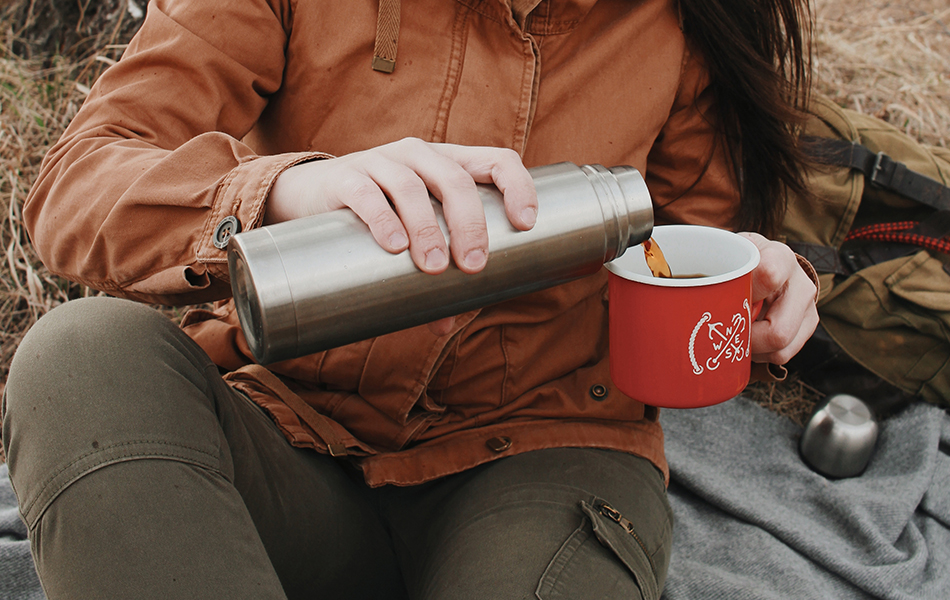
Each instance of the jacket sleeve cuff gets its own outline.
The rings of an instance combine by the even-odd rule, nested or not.
[[[785,380],[788,374],[787,368],[782,365],[778,365],[770,363],[765,363],[753,362],[751,368],[750,381],[757,382],[777,382]]]
[[[203,228],[197,251],[197,260],[206,267],[212,277],[229,282],[227,262],[227,243],[231,236],[237,233],[258,227],[263,220],[264,205],[275,180],[284,170],[299,163],[333,157],[325,153],[309,152],[255,157],[241,163],[231,170],[219,186],[208,218]]]
[[[814,300],[817,302],[819,298],[819,294],[821,289],[821,284],[816,270],[809,260],[795,252],[795,256],[800,266],[816,287],[816,291]]]

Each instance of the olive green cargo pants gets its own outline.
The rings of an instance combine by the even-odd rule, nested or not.
[[[513,599],[658,598],[665,577],[671,541],[671,515],[661,475],[648,461],[620,453],[590,449],[552,449],[521,454],[421,486],[368,489],[355,469],[328,456],[291,447],[264,412],[226,385],[207,356],[169,320],[150,308],[120,299],[96,298],[67,303],[41,319],[20,346],[12,366],[2,407],[4,444],[23,519],[28,526],[37,570],[49,599],[288,598],[365,599]]]

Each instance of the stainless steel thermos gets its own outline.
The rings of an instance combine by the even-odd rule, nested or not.
[[[650,236],[654,224],[651,198],[641,175],[635,168],[562,163],[531,169],[538,196],[539,208],[536,224],[530,231],[517,231],[507,219],[501,192],[492,185],[478,185],[487,223],[489,244],[486,268],[476,274],[466,274],[453,265],[440,275],[425,274],[414,265],[407,251],[394,255],[378,246],[367,227],[351,210],[345,209],[250,230],[230,238],[228,257],[232,290],[242,328],[255,359],[264,364],[297,357],[465,312],[592,274],[604,264]],[[448,232],[439,202],[432,200],[439,224],[448,241]]]

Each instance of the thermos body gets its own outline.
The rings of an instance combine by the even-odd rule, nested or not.
[[[534,228],[520,232],[508,222],[501,192],[493,185],[477,185],[485,213],[489,242],[487,265],[477,274],[465,274],[453,264],[438,276],[424,273],[414,265],[407,250],[395,255],[379,247],[367,227],[349,208],[250,230],[230,238],[228,257],[232,290],[241,325],[255,360],[266,365],[410,327],[479,308],[594,273],[604,264],[650,236],[653,225],[652,202],[640,173],[634,168],[562,163],[531,169],[540,204]],[[431,201],[446,240],[450,238],[439,201]]]

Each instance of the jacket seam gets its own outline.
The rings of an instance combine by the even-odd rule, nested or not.
[[[298,0],[289,0],[287,6],[289,12],[285,31],[284,29],[285,37],[285,53],[290,42],[290,38],[294,28],[294,24],[295,16],[299,2]]]
[[[504,373],[502,378],[500,394],[501,405],[508,404],[508,383],[510,371],[510,359],[507,341],[507,324],[502,324],[500,327],[501,345],[502,354],[504,362]]]
[[[227,191],[237,174],[237,169],[242,163],[238,163],[235,167],[231,169],[218,186],[213,197],[211,209],[207,218],[204,226],[201,231],[196,250],[196,254],[195,258],[197,262],[202,263],[202,253],[206,251],[206,240],[210,239],[212,233],[216,224],[220,220],[220,216],[224,211],[222,209],[226,199]]]
[[[664,460],[662,446],[662,428],[655,423],[643,428],[637,427],[637,435],[643,435],[645,440],[652,439],[656,444],[645,443],[634,449],[617,444],[605,443],[601,440],[588,439],[542,446],[532,446],[536,448],[564,447],[571,448],[592,448],[612,450],[638,456],[652,463],[659,469]],[[390,474],[381,477],[379,472],[371,474],[368,483],[372,487],[390,484],[403,486],[421,484],[460,471],[460,469],[442,466],[437,473],[416,468],[402,469],[397,468],[401,475]],[[480,415],[476,415],[473,419],[474,426],[461,434],[468,440],[481,440],[491,436],[509,436],[515,439],[519,431],[523,431],[523,426],[517,423],[489,424],[490,433],[475,433],[480,426]],[[407,457],[405,453],[384,453],[363,458],[361,463],[369,463],[374,466],[387,463],[402,466],[408,463],[419,463],[416,457]],[[520,454],[529,450],[522,449],[497,455],[476,457],[473,453],[471,461],[466,462],[465,469],[491,462],[500,458]],[[560,423],[588,423],[596,425],[598,421],[574,419]],[[668,467],[659,470],[663,473],[665,486],[669,484]],[[441,446],[444,450],[445,440],[428,449]],[[456,446],[458,442],[449,442],[448,446]]]
[[[111,280],[99,280],[89,279],[74,275],[65,273],[58,271],[50,270],[50,274],[90,288],[99,292],[124,294],[127,288],[150,278],[167,269],[160,269],[158,270],[150,271],[145,275],[140,278],[119,281]],[[190,268],[196,265],[204,266],[204,263],[198,262],[186,265],[182,265],[182,268]],[[149,294],[133,292],[132,296],[158,295],[162,294]],[[196,291],[200,289],[205,288],[196,288]]]
[[[252,161],[243,161],[228,173],[224,180],[218,186],[213,205],[210,210],[209,215],[201,231],[193,262],[188,264],[168,266],[149,270],[138,278],[101,280],[87,278],[58,271],[50,270],[52,274],[103,292],[124,292],[128,287],[142,282],[166,270],[178,267],[185,268],[206,267],[210,264],[221,264],[227,261],[226,256],[222,258],[202,255],[207,249],[206,241],[211,238],[211,233],[219,220],[221,214],[235,214],[240,207],[237,195],[229,202],[224,198],[234,179],[238,168]],[[260,225],[263,214],[262,208],[266,202],[264,191],[272,185],[275,176],[284,170],[303,162],[332,158],[328,153],[315,152],[289,163],[280,163],[270,168],[260,182],[255,201],[251,204],[252,214],[257,214],[255,221],[249,224],[242,224],[246,230]],[[229,210],[225,211],[219,209],[226,204]]]
[[[50,274],[90,288],[96,291],[101,292],[136,298],[163,296],[164,297],[181,295],[177,293],[162,294],[136,291],[128,291],[128,288],[147,280],[162,272],[179,267],[183,269],[193,269],[197,267],[205,267],[209,263],[199,260],[196,255],[196,262],[185,264],[168,266],[164,268],[150,270],[140,277],[120,280],[111,279],[107,280],[91,279],[72,274],[50,269]],[[208,289],[207,287],[194,287],[193,291],[197,292]],[[188,302],[183,305],[190,306],[195,302]],[[160,302],[149,302],[152,303],[165,304]],[[209,272],[205,269],[206,273],[210,276]]]
[[[433,142],[445,142],[447,135],[449,115],[454,99],[457,94],[462,72],[467,42],[467,28],[468,14],[464,9],[464,5],[459,2],[453,27],[452,38],[452,45],[450,51],[448,69],[440,100],[432,135]]]
[[[552,2],[545,5],[546,11],[544,15],[529,14],[525,24],[524,31],[529,34],[542,36],[561,35],[572,32],[581,22],[584,18],[579,18],[564,20],[551,20],[552,6]]]
[[[443,389],[439,390],[439,396],[438,403],[444,412],[445,409],[445,398],[446,390],[454,386],[453,379],[458,363],[458,356],[460,351],[461,341],[461,335],[457,335],[454,340],[449,354],[446,359],[449,363],[449,370],[446,379],[446,383]]]
[[[502,24],[507,24],[507,20],[498,17],[494,14],[481,8],[485,3],[481,1],[465,0],[456,0],[459,4],[480,15],[494,22]]]
[[[263,220],[264,207],[268,190],[272,187],[275,180],[279,173],[287,167],[278,164],[272,166],[261,179],[256,192],[254,198],[251,202],[251,214],[256,216],[251,223],[243,224],[245,229],[250,229],[259,225]],[[238,195],[234,195],[231,205],[231,209],[230,214],[236,214],[240,208],[240,199]]]
[[[531,115],[535,97],[535,81],[539,79],[536,72],[540,70],[539,57],[535,50],[535,42],[529,34],[522,34],[523,56],[525,60],[521,81],[521,96],[518,113],[514,128],[512,139],[512,148],[517,150],[522,156],[527,146],[529,134],[528,130],[532,120]],[[516,143],[520,137],[521,144]],[[524,92],[527,86],[527,93]]]

